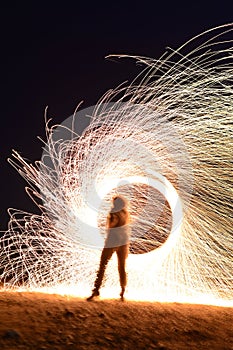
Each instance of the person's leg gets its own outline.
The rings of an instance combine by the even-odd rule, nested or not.
[[[121,291],[120,295],[122,300],[124,295],[125,289],[127,282],[127,277],[125,269],[126,260],[128,255],[129,247],[128,243],[127,245],[122,246],[118,247],[117,251],[118,261],[118,267],[119,275],[120,279]]]
[[[92,294],[87,300],[90,300],[99,295],[99,290],[102,283],[103,278],[104,274],[107,264],[111,257],[114,251],[114,249],[112,248],[104,248],[102,251],[99,268],[94,285],[93,293]]]

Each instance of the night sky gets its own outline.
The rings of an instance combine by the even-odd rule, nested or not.
[[[155,0],[150,2],[141,1],[105,2],[92,3],[87,1],[76,1],[76,5],[70,5],[68,1],[61,5],[57,2],[54,6],[32,1],[29,6],[21,5],[1,5],[0,17],[1,37],[1,124],[0,153],[0,172],[1,176],[0,189],[1,196],[0,217],[0,230],[6,230],[8,218],[7,208],[11,207],[37,213],[36,208],[26,194],[24,188],[26,184],[14,168],[6,161],[11,155],[12,149],[16,149],[24,157],[32,162],[40,159],[42,151],[42,142],[36,138],[40,136],[45,140],[44,123],[44,109],[48,106],[48,115],[53,118],[53,124],[60,123],[71,115],[79,102],[83,101],[82,108],[94,105],[107,90],[127,80],[131,81],[140,72],[134,60],[104,59],[107,54],[129,54],[159,58],[167,46],[176,48],[195,35],[221,24],[233,22],[233,1],[187,1],[185,6],[176,1],[159,3]]]

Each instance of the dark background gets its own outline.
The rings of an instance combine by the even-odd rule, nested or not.
[[[7,161],[13,149],[19,151],[24,157],[32,162],[40,159],[42,151],[42,143],[37,139],[37,135],[45,139],[44,124],[44,107],[49,106],[48,115],[53,118],[53,123],[60,123],[73,113],[78,103],[83,100],[82,108],[94,105],[107,90],[135,77],[139,71],[134,60],[109,60],[104,57],[110,53],[141,55],[159,58],[167,46],[176,48],[195,35],[221,24],[233,22],[233,1],[187,1],[185,5],[176,1],[159,2],[155,0],[150,2],[146,1],[104,2],[93,3],[86,1],[72,5],[68,2],[42,5],[41,1],[26,5],[21,2],[17,5],[1,5],[0,17],[1,35],[1,127],[0,150],[0,192],[1,196],[0,215],[0,230],[6,230],[8,218],[7,208],[11,207],[36,212],[36,208],[26,194],[24,188],[26,183]]]

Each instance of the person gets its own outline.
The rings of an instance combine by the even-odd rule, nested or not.
[[[106,226],[107,230],[107,235],[104,247],[102,251],[99,267],[94,285],[94,288],[91,296],[87,298],[87,301],[93,300],[94,298],[99,296],[99,290],[101,286],[107,264],[115,251],[118,259],[118,269],[120,281],[121,291],[120,295],[122,302],[124,299],[124,294],[127,281],[126,271],[125,270],[126,260],[128,256],[129,249],[130,229],[130,217],[128,209],[128,205],[127,200],[123,197],[118,195],[112,198],[112,206],[107,218],[107,222]]]

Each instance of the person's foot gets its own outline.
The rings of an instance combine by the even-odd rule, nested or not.
[[[95,298],[99,296],[99,291],[95,290],[94,290],[91,296],[86,299],[88,301],[94,300]]]

